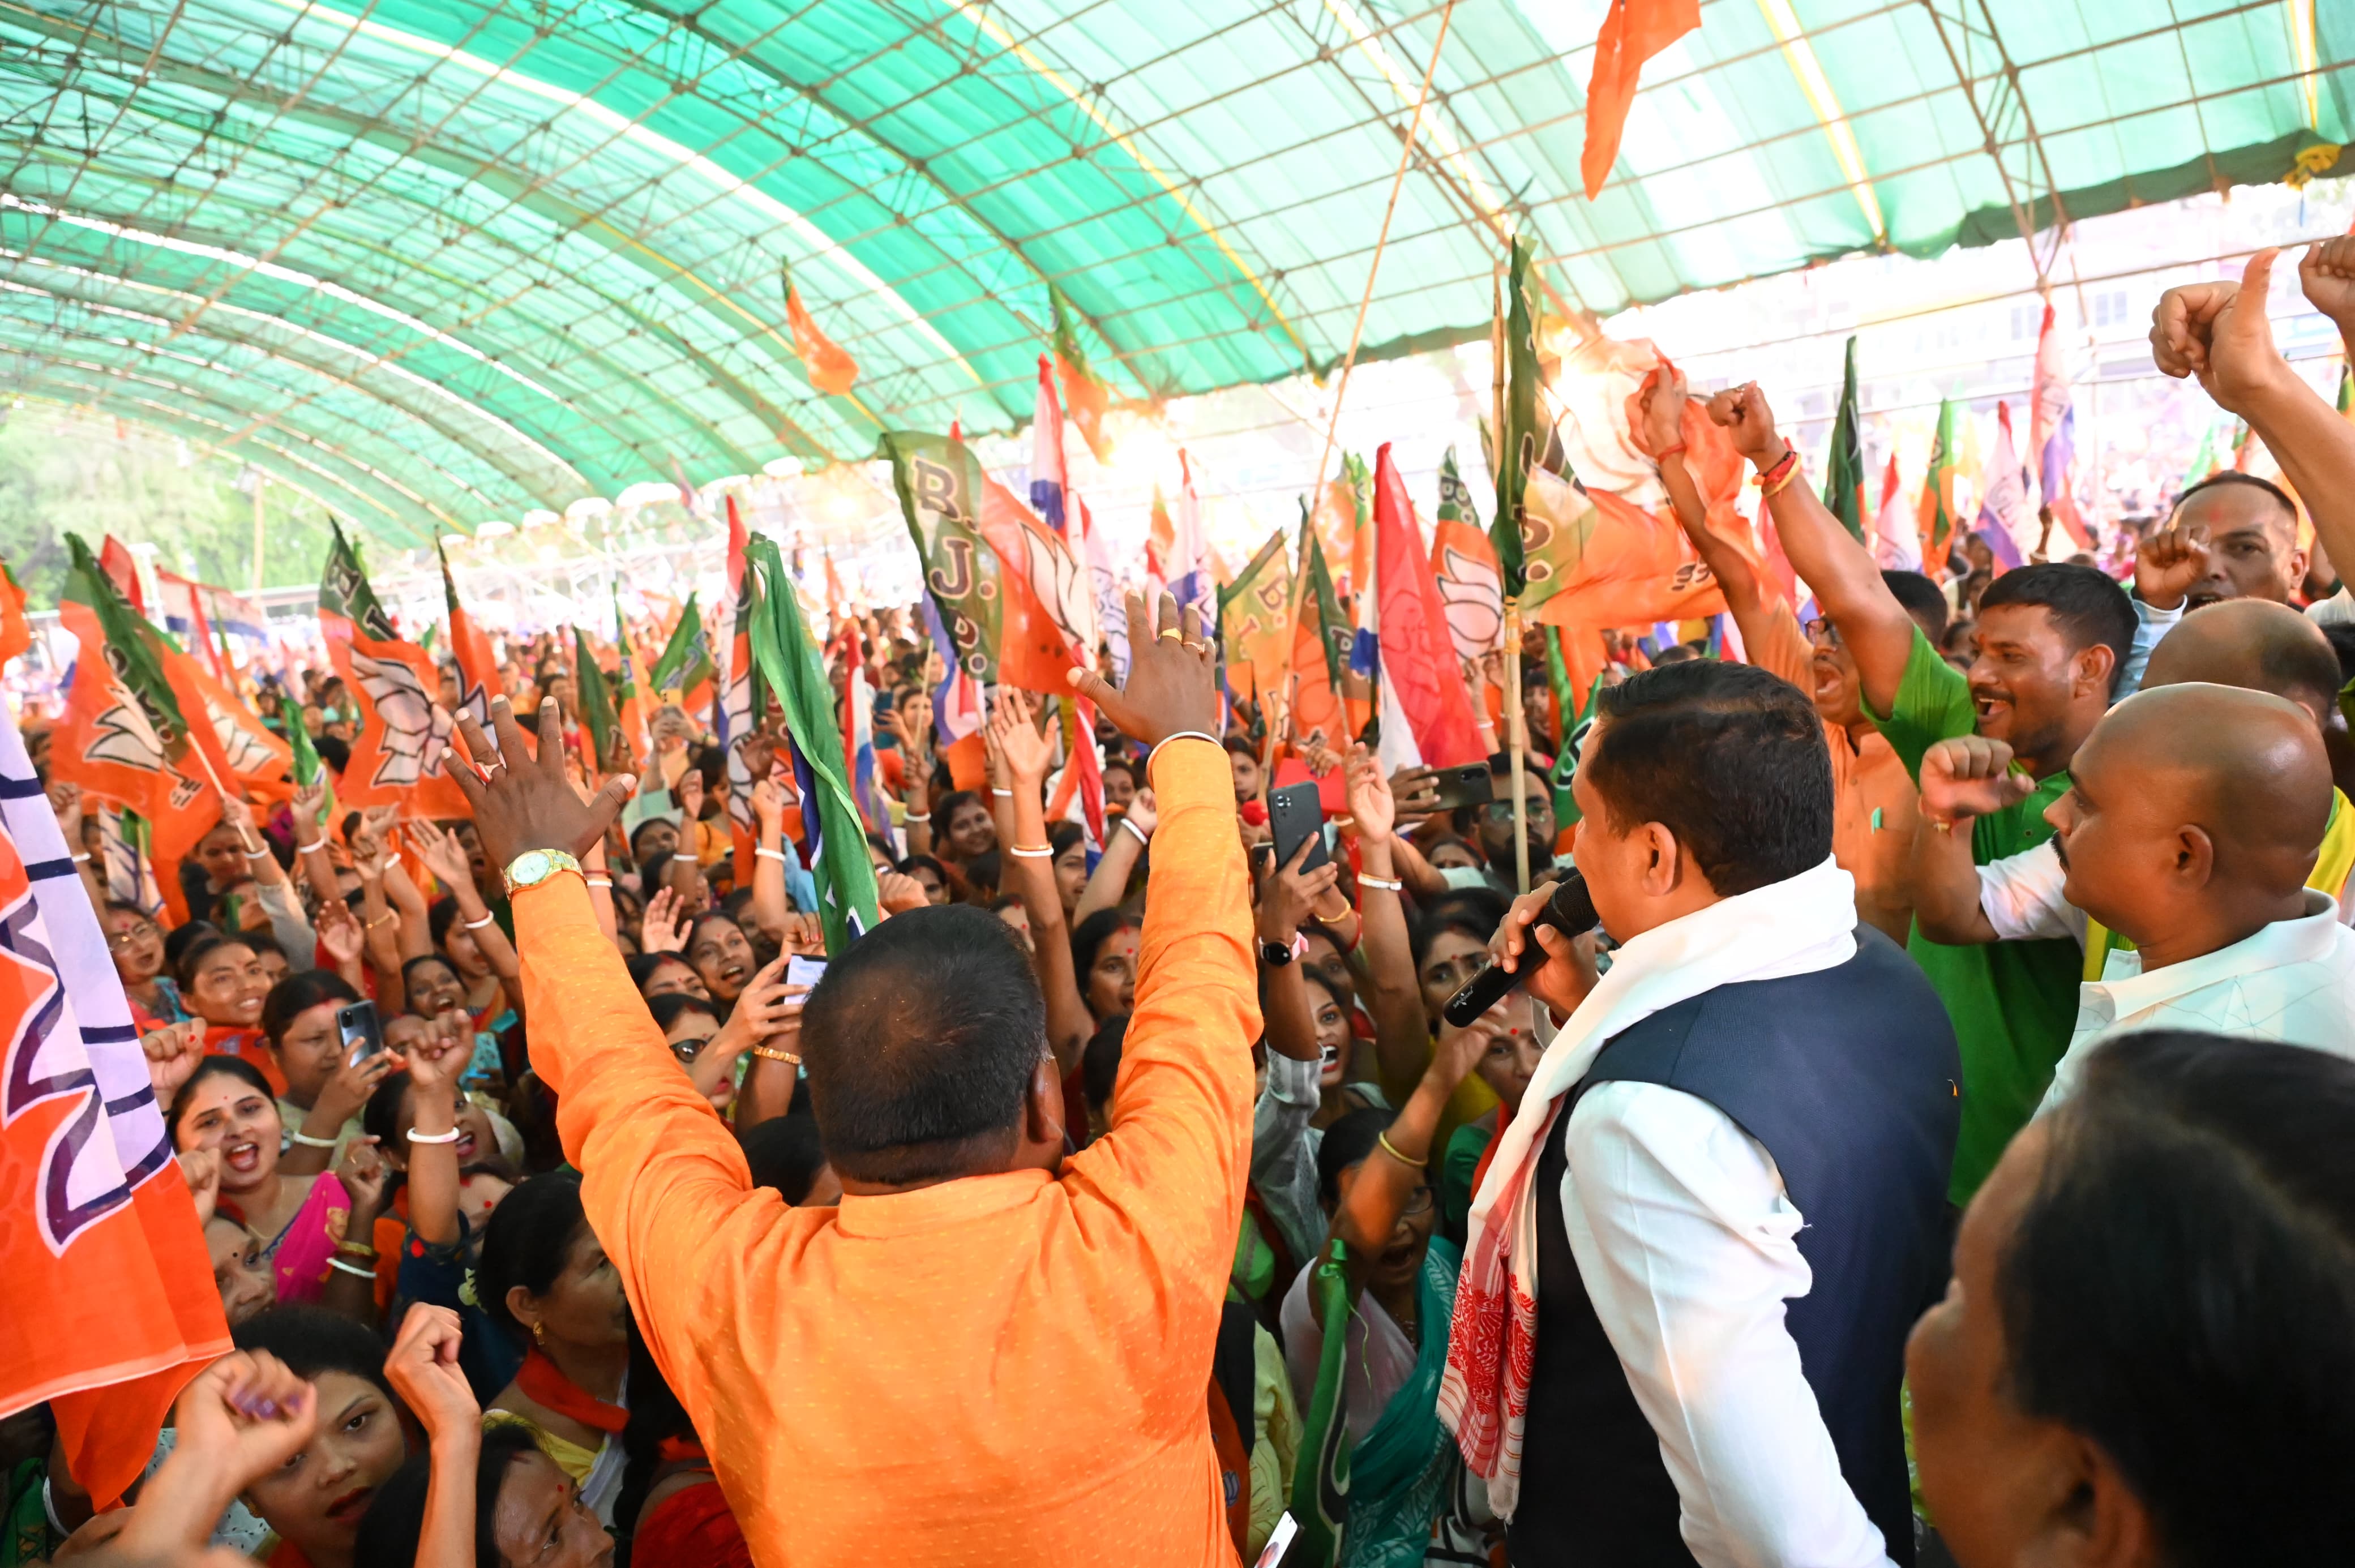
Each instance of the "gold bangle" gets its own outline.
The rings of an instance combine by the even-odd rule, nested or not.
[[[362,922],[363,930],[372,930],[380,925],[397,922],[398,912],[389,909],[381,918]]]
[[[1409,1157],[1390,1142],[1385,1132],[1378,1134],[1378,1143],[1381,1149],[1401,1164],[1416,1169],[1427,1168],[1429,1161],[1427,1156],[1421,1159]]]
[[[799,1066],[803,1059],[797,1054],[774,1048],[755,1044],[749,1048],[751,1054],[762,1059]]]
[[[1782,476],[1772,484],[1763,487],[1762,499],[1770,499],[1792,484],[1801,474],[1801,465],[1796,462],[1792,462]]]

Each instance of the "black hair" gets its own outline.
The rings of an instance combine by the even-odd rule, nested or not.
[[[362,1520],[354,1547],[353,1568],[412,1568],[421,1543],[432,1465],[431,1455],[421,1454],[408,1460],[376,1492]],[[517,1457],[538,1449],[532,1428],[506,1422],[484,1431],[474,1465],[474,1563],[491,1565],[501,1563],[496,1529],[497,1499],[507,1472]]]
[[[1084,841],[1085,832],[1080,824],[1063,818],[1049,826],[1048,839],[1051,853],[1050,859],[1057,859],[1068,852],[1071,848]]]
[[[209,1054],[200,1059],[197,1066],[175,1094],[168,1109],[167,1128],[176,1147],[177,1131],[198,1084],[209,1078],[223,1075],[234,1077],[275,1104],[275,1097],[264,1074],[251,1063],[241,1057],[224,1054]]]
[[[409,1010],[414,1011],[414,996],[417,988],[413,983],[413,976],[420,967],[426,965],[438,965],[450,971],[453,976],[463,986],[465,981],[451,960],[439,951],[433,951],[413,956],[404,961],[400,968],[405,998],[410,1005]]]
[[[625,966],[634,984],[644,997],[647,985],[665,962],[675,962],[692,969],[682,954],[673,951],[630,954],[625,958]]]
[[[664,1461],[659,1449],[666,1439],[697,1437],[691,1421],[633,1320],[628,1330],[629,1353],[625,1384],[628,1421],[620,1437],[626,1460],[622,1486],[613,1504],[613,1528],[623,1541],[628,1542]]]
[[[1091,1107],[1102,1106],[1109,1103],[1116,1084],[1130,1015],[1115,1014],[1100,1025],[1084,1048],[1082,1061],[1082,1085],[1085,1097]]]
[[[1455,889],[1429,901],[1410,926],[1410,950],[1418,975],[1433,940],[1440,933],[1452,930],[1469,936],[1485,946],[1502,924],[1509,908],[1508,901],[1486,887]]]
[[[739,1141],[755,1186],[779,1190],[788,1204],[798,1205],[805,1200],[827,1158],[815,1116],[805,1113],[794,1113],[765,1119],[741,1133]]]
[[[345,1005],[357,1004],[361,998],[357,991],[337,973],[329,970],[313,969],[292,972],[273,986],[263,1001],[260,1028],[273,1049],[282,1045],[286,1031],[300,1014],[330,1002]]]
[[[336,774],[340,775],[347,770],[350,758],[349,744],[339,737],[323,734],[314,739],[313,745],[321,761]]]
[[[1644,671],[1599,695],[1600,724],[1589,740],[1582,769],[1617,828],[1657,821],[1670,831],[1718,896],[1731,896],[1788,879],[1821,864],[1831,854],[1833,796],[1830,761],[1822,726],[1808,694],[1753,665],[1701,661]]]
[[[171,964],[176,982],[184,992],[191,987],[195,972],[203,960],[214,951],[230,944],[246,945],[241,936],[233,936],[207,923],[192,923],[172,933],[166,939],[166,960]],[[194,933],[186,941],[178,944],[176,951],[173,939],[180,936],[183,932]]]
[[[135,915],[154,924],[158,923],[155,913],[132,901],[109,897],[104,906],[107,912],[123,912]]]
[[[677,857],[677,851],[657,851],[642,860],[639,867],[641,888],[648,891],[646,896],[651,897],[654,891],[665,886],[665,874],[668,866]]]
[[[633,859],[639,858],[639,837],[647,828],[658,826],[671,827],[683,843],[685,831],[681,824],[673,822],[664,814],[653,814],[645,817],[629,830],[628,846]]]
[[[1000,886],[1002,879],[1002,860],[1000,849],[991,848],[964,862],[963,875],[969,890],[986,888],[994,890]]]
[[[257,955],[274,954],[291,963],[291,957],[272,932],[267,928],[237,932],[231,939],[243,944]]]
[[[1003,920],[968,905],[909,911],[878,925],[833,960],[805,1004],[801,1049],[826,1152],[838,1171],[860,1180],[899,1183],[943,1179],[964,1172],[975,1143],[1012,1132],[1020,1116],[1032,1075],[1047,1049],[1044,1002],[1028,959]]]
[[[943,796],[934,806],[931,815],[936,827],[935,842],[946,843],[951,818],[956,811],[968,803],[982,805],[986,811],[986,804],[975,791],[958,788]]]
[[[436,949],[445,948],[451,928],[459,922],[460,910],[454,894],[446,894],[434,901],[429,911],[429,935]]]
[[[410,1091],[413,1082],[405,1071],[391,1073],[378,1083],[361,1112],[362,1133],[376,1139],[379,1147],[393,1149],[399,1147],[399,1118],[401,1103]]]
[[[2233,469],[2224,469],[2188,486],[2177,496],[2169,514],[2170,518],[2179,512],[2185,504],[2200,493],[2228,485],[2250,486],[2263,492],[2278,507],[2295,533],[2299,514],[2296,503],[2278,485],[2258,475]]]
[[[2099,1445],[2153,1518],[2159,1558],[2180,1568],[2329,1560],[2345,1548],[2340,1487],[2355,1460],[2355,1063],[2321,1050],[2184,1030],[2154,1030],[2117,1038],[2090,1056],[2081,1090],[2050,1118],[2051,1141],[2039,1182],[1998,1263],[1997,1292],[2013,1401],[2030,1416],[2060,1423]]]
[[[915,869],[928,869],[945,889],[954,886],[950,875],[943,862],[930,854],[910,854],[898,863],[895,869],[903,874],[912,875]]]
[[[720,1022],[719,1010],[710,1001],[686,992],[668,992],[647,998],[647,1005],[656,1026],[666,1033],[677,1022],[681,1014],[691,1011],[702,1013],[711,1018],[715,1023]]]
[[[1256,765],[1260,760],[1260,750],[1247,736],[1240,734],[1227,734],[1221,743],[1224,750],[1231,754],[1242,756]]]
[[[1095,911],[1078,924],[1071,935],[1075,976],[1083,999],[1089,976],[1103,944],[1118,933],[1128,930],[1141,930],[1142,918],[1119,907]]]
[[[1329,1211],[1337,1205],[1340,1173],[1370,1157],[1395,1117],[1392,1112],[1372,1106],[1348,1112],[1325,1129],[1316,1155],[1317,1191],[1320,1204]]]
[[[590,1229],[581,1196],[581,1176],[566,1169],[531,1177],[516,1186],[495,1208],[485,1228],[476,1275],[476,1299],[488,1319],[520,1346],[528,1337],[508,1304],[508,1292],[518,1285],[534,1296],[545,1295],[559,1277],[577,1237]]]
[[[1925,635],[1934,646],[1943,639],[1950,621],[1950,609],[1946,597],[1935,581],[1920,571],[1902,570],[1883,570],[1881,574],[1884,584],[1901,605],[1922,624]]]
[[[2123,587],[2097,569],[2063,562],[2043,562],[2019,568],[1998,576],[1978,599],[1977,612],[1981,619],[1988,609],[2008,604],[2040,606],[2045,608],[2076,653],[2101,645],[2112,650],[2111,690],[2114,695],[2125,671],[2139,621]]]
[[[233,1327],[231,1339],[238,1350],[272,1354],[297,1376],[310,1381],[329,1371],[342,1372],[369,1381],[400,1406],[384,1370],[386,1347],[375,1333],[347,1317],[310,1305],[276,1305]]]
[[[1102,771],[1108,773],[1115,768],[1128,774],[1134,782],[1138,778],[1138,765],[1124,757],[1108,757],[1102,764]]]

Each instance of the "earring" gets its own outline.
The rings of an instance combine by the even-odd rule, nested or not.
[[[536,1344],[544,1346],[545,1337],[544,1324],[536,1321],[531,1325],[533,1338]]]

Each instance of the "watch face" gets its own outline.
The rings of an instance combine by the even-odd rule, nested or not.
[[[509,871],[510,880],[520,888],[531,886],[545,879],[551,870],[551,860],[545,851],[532,850],[521,855],[513,862]]]

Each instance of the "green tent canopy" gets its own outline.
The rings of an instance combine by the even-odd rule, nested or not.
[[[1341,356],[1443,6],[1420,0],[587,0],[568,5],[506,0],[13,0],[0,7],[0,390],[101,408],[235,455],[396,543],[678,475],[694,483],[790,456],[812,463],[870,456],[883,429],[1007,430],[1028,419],[1053,283],[1072,302],[1084,350],[1116,398],[1146,400],[1325,368]],[[1529,235],[1557,309],[1606,311],[1865,251],[1934,254],[2137,204],[2329,167],[2355,93],[2355,5],[2282,0],[1702,0],[1702,27],[1648,66],[1610,183],[1592,204],[1579,191],[1583,92],[1604,0],[1457,0],[1364,334],[1367,353],[1394,354],[1486,335],[1501,235]],[[781,283],[787,266],[816,323],[859,362],[849,395],[815,393],[795,352]]]

